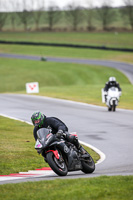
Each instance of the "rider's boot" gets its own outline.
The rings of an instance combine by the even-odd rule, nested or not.
[[[78,148],[79,152],[80,154],[81,152],[81,156],[82,155],[86,154],[86,152],[82,146],[80,144],[79,150]]]
[[[80,144],[78,140],[78,138],[76,134],[66,134],[66,137],[67,141],[68,141],[74,144],[78,150],[81,155],[84,155],[86,152],[82,146]]]

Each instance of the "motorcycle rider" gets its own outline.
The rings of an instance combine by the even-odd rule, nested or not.
[[[114,77],[110,77],[108,82],[106,82],[104,89],[105,102],[107,99],[107,93],[109,89],[109,88],[114,87],[118,88],[119,94],[121,96],[122,89],[120,87],[118,82],[116,82],[116,78]]]
[[[34,126],[35,126],[33,132],[33,134],[36,142],[37,138],[37,131],[41,128],[50,128],[53,134],[56,134],[57,138],[61,138],[63,136],[65,139],[67,141],[74,144],[82,155],[85,153],[86,153],[82,146],[80,144],[78,140],[78,138],[76,134],[69,134],[68,131],[68,127],[59,119],[55,117],[47,117],[39,111],[35,112],[34,112],[31,117],[31,120]]]

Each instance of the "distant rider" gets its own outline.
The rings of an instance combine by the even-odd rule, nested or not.
[[[81,153],[82,154],[86,153],[85,152],[81,145],[80,144],[78,140],[78,138],[76,134],[70,134],[68,133],[68,129],[66,125],[59,119],[55,117],[47,117],[43,114],[41,112],[37,111],[38,112],[34,112],[31,117],[32,122],[35,127],[34,126],[33,134],[36,141],[37,139],[37,131],[41,128],[49,128],[51,129],[53,134],[56,134],[57,138],[61,138],[63,136],[65,140],[69,142],[74,144]]]
[[[110,77],[108,83],[107,81],[104,88],[105,100],[106,102],[107,93],[109,89],[109,88],[114,87],[118,88],[119,93],[120,91],[119,95],[121,96],[122,89],[120,87],[118,82],[116,82],[116,78],[114,77]]]

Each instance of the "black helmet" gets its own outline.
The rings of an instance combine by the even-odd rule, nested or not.
[[[39,127],[43,124],[44,116],[41,112],[37,111],[38,112],[34,112],[31,117],[32,122],[34,126]]]

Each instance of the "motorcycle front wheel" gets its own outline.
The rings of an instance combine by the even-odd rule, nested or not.
[[[60,152],[60,159],[57,159],[54,154],[53,152],[48,152],[46,156],[47,161],[49,165],[56,174],[60,176],[66,176],[68,172],[68,170],[64,159],[63,158],[63,157]]]
[[[90,156],[84,159],[86,160],[82,161],[82,171],[85,173],[92,173],[95,169],[95,164],[93,158],[89,155]]]
[[[114,102],[113,100],[112,111],[114,111],[115,113],[116,107],[115,100]]]

